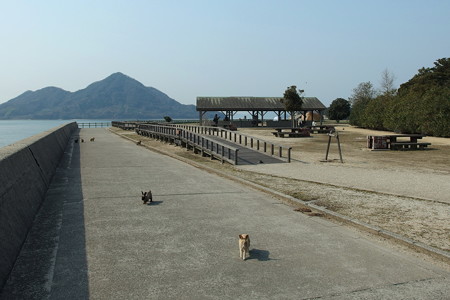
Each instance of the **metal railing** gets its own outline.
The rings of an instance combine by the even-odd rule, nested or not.
[[[119,128],[123,130],[133,130],[142,122],[132,121],[112,121],[112,126],[115,127]]]
[[[200,134],[217,136],[248,148],[255,150],[278,157],[284,159],[288,162],[291,162],[291,157],[292,147],[289,147],[269,142],[262,139],[257,138],[234,131],[218,127],[206,126],[184,125],[178,125],[170,125],[178,128],[182,128],[188,131]]]
[[[192,149],[195,153],[199,153],[203,156],[209,155],[211,159],[215,158],[221,160],[222,163],[226,161],[237,166],[238,162],[238,157],[239,149],[209,138],[203,135],[174,126],[170,126],[154,124],[140,124],[134,130],[140,135],[154,138],[169,142],[172,142],[188,149]]]
[[[107,127],[111,127],[111,123],[113,122],[106,121],[104,122],[77,122],[78,128],[94,128]]]

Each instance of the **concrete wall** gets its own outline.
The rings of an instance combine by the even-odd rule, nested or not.
[[[5,147],[0,148],[0,291],[6,281],[18,255],[36,214],[44,198],[49,185],[70,138],[77,129],[77,123],[73,122],[50,130]]]

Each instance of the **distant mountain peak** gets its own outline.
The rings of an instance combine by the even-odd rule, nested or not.
[[[144,86],[142,83],[135,79],[125,74],[120,72],[117,72],[110,75],[104,79],[99,82],[101,82],[105,81],[106,82],[133,82],[138,84],[142,86]]]
[[[167,115],[173,118],[197,118],[197,113],[194,105],[184,105],[169,97],[164,93],[154,88],[145,86],[140,82],[120,72],[116,72],[101,80],[93,83],[83,89],[72,93],[56,87],[46,87],[34,92],[28,91],[19,96],[0,105],[0,119],[74,119],[78,118],[85,119],[160,119]]]
[[[134,79],[127,75],[121,72],[116,72],[110,75],[106,78],[104,79],[111,78],[126,78],[131,79],[135,80]]]

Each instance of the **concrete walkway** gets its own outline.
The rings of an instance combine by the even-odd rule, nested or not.
[[[80,135],[86,140],[95,135],[95,141],[69,145],[42,208],[9,281],[0,295],[1,299],[262,299],[446,299],[450,293],[450,272],[403,252],[399,252],[385,244],[357,231],[317,218],[298,213],[270,196],[138,146],[111,133],[105,129],[82,129]],[[249,233],[251,238],[251,256],[246,262],[239,259],[237,238],[239,233]],[[140,191],[152,188],[155,202],[151,205],[143,205],[140,199]]]

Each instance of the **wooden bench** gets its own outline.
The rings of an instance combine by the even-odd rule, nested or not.
[[[335,131],[335,127],[334,126],[326,125],[317,125],[315,126],[306,126],[310,131],[312,133],[318,133],[316,134],[325,133],[330,133],[330,131]]]
[[[422,143],[416,142],[392,142],[394,143],[390,143],[390,146],[391,150],[406,150],[411,149],[415,150],[420,149],[418,150],[423,150],[428,147],[427,146],[431,145],[431,143],[421,142]]]
[[[306,137],[310,135],[308,134],[307,136],[305,133],[299,132],[278,132],[276,131],[271,133],[277,137],[281,137],[283,138],[287,135],[289,137]]]
[[[417,142],[424,137],[424,135],[418,134],[391,134],[393,135],[372,136],[368,136],[367,144],[368,148],[375,149],[380,149],[403,150],[423,150],[432,143],[421,142]],[[397,139],[405,139],[407,140],[400,141]]]
[[[237,127],[233,124],[227,124],[223,125],[223,128],[226,129],[233,131],[237,131]]]

